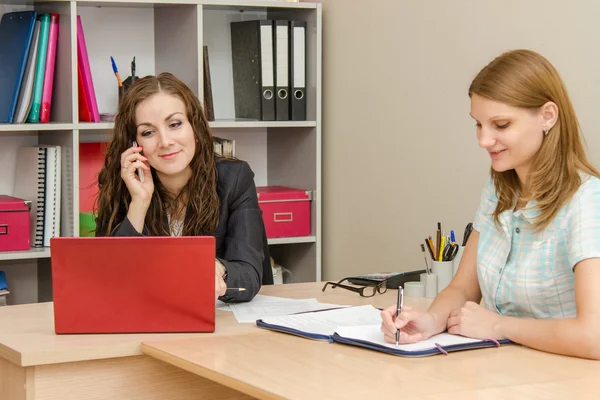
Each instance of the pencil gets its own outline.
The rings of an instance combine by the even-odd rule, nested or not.
[[[243,288],[227,288],[227,290],[233,290],[240,291],[244,291],[247,289]]]

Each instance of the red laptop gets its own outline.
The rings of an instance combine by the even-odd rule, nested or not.
[[[213,332],[215,327],[215,297],[214,292],[215,258],[215,237],[92,237],[70,238],[51,238],[51,257],[55,328],[56,334],[85,333],[140,333],[173,332]]]

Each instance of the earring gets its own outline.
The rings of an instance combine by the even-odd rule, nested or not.
[[[544,135],[547,136],[549,132],[549,129],[545,129],[544,131]]]

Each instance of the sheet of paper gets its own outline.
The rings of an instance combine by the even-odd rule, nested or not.
[[[369,325],[381,323],[380,311],[369,304],[364,306],[350,307],[341,309],[310,313],[293,315],[289,315],[281,317],[263,318],[264,322],[305,332],[324,335],[332,335],[339,326]]]
[[[216,302],[216,310],[225,311],[232,311],[228,303],[223,302],[217,299]]]
[[[252,301],[245,303],[230,303],[229,305],[239,323],[254,323],[259,319],[263,319],[269,317],[287,315],[302,312],[313,311],[336,307],[345,307],[338,305],[319,303],[315,298],[309,299],[293,299],[269,296],[257,295]]]
[[[385,342],[383,334],[380,329],[381,324],[374,324],[365,326],[341,326],[337,328],[335,332],[339,335],[345,338],[360,340],[395,349],[406,351],[418,351],[429,350],[435,348],[435,343],[437,343],[442,347],[453,345],[480,342],[481,340],[445,333],[438,334],[433,336],[429,339],[412,344],[397,345]]]

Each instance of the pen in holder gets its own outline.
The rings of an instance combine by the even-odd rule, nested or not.
[[[433,274],[437,275],[437,293],[439,293],[450,283],[452,279],[453,267],[453,261],[432,261],[432,270]]]

